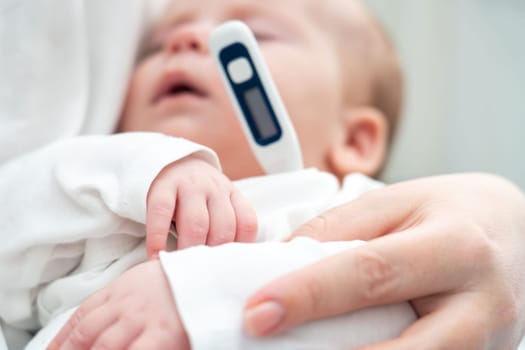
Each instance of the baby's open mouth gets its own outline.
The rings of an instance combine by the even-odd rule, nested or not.
[[[169,95],[188,94],[200,94],[191,86],[186,84],[182,84],[180,85],[176,85],[170,88],[170,90],[166,93]]]
[[[189,78],[181,74],[173,74],[163,79],[158,89],[154,99],[154,104],[165,98],[174,98],[186,96],[190,96],[200,98],[206,97],[205,91]]]

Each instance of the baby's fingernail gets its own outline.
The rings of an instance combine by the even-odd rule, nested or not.
[[[159,258],[159,252],[157,251],[148,251],[148,260],[158,260]]]
[[[245,323],[248,333],[252,336],[264,336],[277,328],[285,318],[285,311],[281,304],[273,301],[269,301],[257,305],[246,310],[245,315]]]

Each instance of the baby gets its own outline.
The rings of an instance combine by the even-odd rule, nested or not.
[[[321,211],[378,185],[362,178],[347,178],[347,174],[358,173],[373,176],[380,172],[400,113],[401,97],[401,73],[395,54],[381,29],[359,1],[335,0],[320,2],[311,0],[269,1],[262,2],[225,0],[199,2],[178,0],[149,37],[146,50],[133,75],[119,129],[124,132],[151,131],[184,138],[213,149],[218,155],[225,175],[233,181],[263,174],[242,133],[216,67],[209,54],[207,42],[211,29],[228,19],[240,19],[250,26],[258,40],[297,131],[306,165],[334,175],[311,172],[248,180],[237,184],[253,203],[261,220],[259,235],[275,239],[277,234],[284,234]],[[186,156],[162,170],[153,183],[148,194],[147,237],[149,255],[153,256],[164,247],[171,219],[176,221],[180,248],[206,243],[212,245],[233,241],[247,242],[252,240],[256,225],[251,207],[225,177],[201,157]],[[100,340],[111,341],[112,347],[165,348],[184,345],[142,332],[122,331],[133,327],[120,328],[110,321],[124,319],[111,312],[125,312],[101,301],[101,296],[120,289],[117,281],[84,305],[78,315],[57,337],[51,348],[90,348]],[[122,277],[132,280],[125,284],[139,295],[146,288],[156,300],[166,301],[167,307],[173,309],[173,303],[165,300],[169,287],[154,260],[131,271]],[[144,313],[144,323],[159,317],[170,317],[169,325],[180,325],[176,310],[161,312]],[[254,188],[283,196],[290,195],[294,208],[290,210],[290,201],[280,205],[276,199],[272,204]],[[80,342],[71,329],[86,320],[86,316],[92,328]],[[285,192],[298,185],[306,185],[301,196]],[[183,304],[177,292],[177,282],[170,281],[179,309]],[[277,216],[285,216],[289,226],[275,225]],[[101,338],[104,329],[121,330]],[[165,271],[170,265],[168,257],[163,257]],[[406,317],[393,332],[398,332],[406,322]],[[339,192],[337,181],[344,181],[343,189]],[[198,340],[191,339],[194,349]],[[307,186],[319,186],[318,191]],[[359,183],[359,189],[350,189]],[[272,210],[278,214],[267,215]]]
[[[401,101],[401,75],[396,56],[382,30],[359,2],[333,1],[328,4],[305,3],[275,4],[254,4],[250,2],[213,2],[197,5],[189,1],[177,1],[146,42],[146,51],[133,76],[120,127],[121,131],[154,131],[185,138],[217,151],[225,175],[233,180],[264,174],[253,155],[234,115],[233,107],[221,83],[217,69],[209,54],[207,41],[211,30],[225,20],[234,18],[243,20],[250,26],[260,44],[297,131],[306,166],[329,172],[341,179],[349,173],[358,172],[372,176],[377,175],[382,166],[399,117]],[[168,171],[179,175],[162,174],[162,179],[153,184],[150,194],[148,236],[148,247],[151,254],[163,248],[170,216],[175,202],[182,204],[177,210],[175,219],[180,236],[179,248],[206,242],[206,232],[208,227],[208,243],[221,243],[235,238],[234,227],[240,227],[237,234],[238,241],[248,241],[253,235],[254,220],[249,208],[238,195],[231,196],[231,205],[222,197],[209,201],[204,193],[186,201],[186,191],[180,191],[176,199],[172,198],[173,188],[156,186],[160,181],[173,183],[182,178],[188,178],[178,164]]]
[[[120,127],[122,131],[155,131],[186,138],[211,148],[218,154],[225,174],[234,180],[263,174],[251,152],[235,117],[232,106],[221,83],[217,69],[209,54],[207,41],[211,30],[223,21],[234,18],[242,20],[251,27],[259,43],[296,128],[305,158],[305,165],[333,173],[340,178],[351,172],[361,172],[372,176],[378,173],[383,163],[389,142],[396,127],[401,105],[401,72],[394,52],[379,26],[358,1],[332,0],[328,3],[296,1],[258,3],[253,1],[210,1],[197,3],[182,0],[177,2],[153,32],[146,45],[146,51],[133,76]]]

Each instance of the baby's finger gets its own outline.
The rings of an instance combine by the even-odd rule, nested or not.
[[[160,251],[166,248],[168,234],[175,210],[176,202],[176,191],[170,187],[164,186],[155,186],[152,187],[148,196],[147,214],[146,221],[146,235],[147,253],[150,258]]]
[[[118,320],[117,315],[111,312],[111,308],[100,307],[91,311],[86,314],[84,310],[80,309],[74,314],[55,338],[48,349],[59,349],[66,350],[73,349],[78,350],[87,349],[91,349],[100,334]]]
[[[167,333],[157,329],[155,330],[149,330],[142,333],[140,337],[133,342],[128,348],[130,350],[144,350],[142,349],[155,350],[174,349],[181,350],[190,350],[190,346],[189,339],[184,331],[174,333],[172,332]]]
[[[99,309],[105,303],[107,294],[103,292],[98,292],[86,300],[73,314],[48,346],[48,350],[56,350],[60,349],[62,345],[81,321],[91,313],[95,310]]]
[[[143,315],[131,314],[128,313],[121,317],[101,334],[93,345],[92,350],[103,350],[107,349],[118,350],[123,350],[128,348],[140,335],[144,329],[143,324],[139,318]]]
[[[230,199],[235,213],[236,221],[236,232],[235,241],[240,242],[253,242],[256,238],[258,227],[257,218],[255,210],[251,204],[236,188],[231,194]]]
[[[176,207],[175,218],[178,236],[177,245],[177,249],[183,249],[193,246],[205,244],[206,242],[209,229],[209,216],[206,197],[204,193],[196,193],[195,191],[187,190],[180,188],[178,192],[177,209]]]
[[[218,193],[216,194],[212,194],[208,200],[208,210],[210,218],[210,223],[209,232],[206,244],[212,246],[214,246],[234,241],[235,237],[236,228],[235,213],[231,203],[229,195],[224,193]]]

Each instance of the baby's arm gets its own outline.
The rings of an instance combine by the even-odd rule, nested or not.
[[[165,250],[168,233],[172,220],[176,223],[178,236],[177,248],[181,249],[200,244],[215,245],[234,241],[243,242],[250,242],[254,240],[257,232],[257,222],[254,210],[244,197],[229,179],[212,165],[195,156],[189,156],[166,166],[155,179],[149,191],[147,202],[147,238],[148,256],[155,256],[161,250]]]

